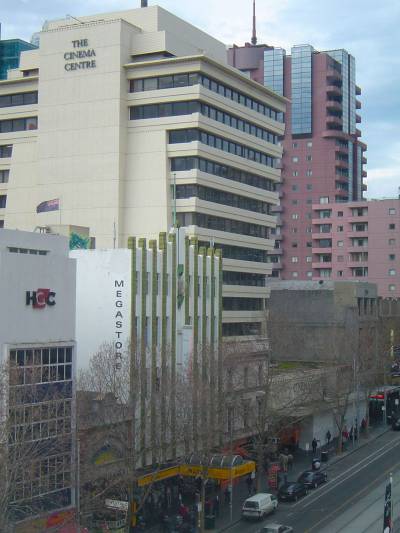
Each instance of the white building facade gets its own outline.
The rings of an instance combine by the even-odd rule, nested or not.
[[[1,369],[0,434],[8,435],[7,462],[8,467],[5,484],[8,512],[10,521],[18,521],[31,516],[71,507],[74,503],[73,460],[73,447],[75,384],[75,260],[68,258],[68,240],[60,237],[10,230],[0,230],[0,361]]]
[[[167,234],[161,233],[158,241],[129,238],[129,249],[91,250],[71,250],[71,256],[77,260],[77,309],[76,320],[79,368],[88,368],[92,356],[105,351],[114,357],[114,395],[122,401],[128,396],[123,388],[130,365],[135,365],[134,380],[138,420],[136,440],[142,467],[150,462],[155,464],[159,446],[166,452],[163,460],[177,458],[176,406],[177,396],[174,389],[179,376],[191,376],[193,387],[198,387],[202,369],[206,366],[213,375],[212,395],[222,394],[221,314],[222,310],[222,263],[220,250],[199,248],[197,240],[186,235],[185,228]],[[168,418],[171,424],[167,432],[165,425]],[[133,337],[134,355],[130,351]]]
[[[281,177],[276,166],[282,151],[278,138],[284,131],[285,100],[227,65],[225,45],[157,6],[146,8],[49,22],[40,35],[40,49],[22,53],[20,69],[9,72],[9,79],[0,83],[0,217],[5,227],[33,230],[37,226],[71,225],[88,227],[99,248],[126,247],[128,235],[156,239],[159,232],[168,230],[175,220],[199,240],[199,245],[221,247],[224,255],[223,336],[240,338],[263,334],[264,300],[269,296],[264,277],[272,270],[265,257],[275,244],[269,233],[276,223],[270,209],[279,199],[274,187]],[[58,200],[59,210],[36,213],[37,205],[50,200]]]

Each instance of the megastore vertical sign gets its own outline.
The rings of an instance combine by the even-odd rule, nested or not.
[[[124,296],[123,292],[124,288],[124,279],[114,279],[114,294],[115,314],[114,318],[115,324],[114,356],[115,358],[115,370],[122,370],[122,364],[123,354],[128,347],[124,345],[127,341],[123,339],[124,317]]]

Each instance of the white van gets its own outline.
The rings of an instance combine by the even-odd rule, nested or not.
[[[278,503],[277,499],[274,495],[267,493],[259,493],[247,499],[246,499],[242,507],[242,518],[255,518],[262,519],[267,515],[275,511],[277,507]]]

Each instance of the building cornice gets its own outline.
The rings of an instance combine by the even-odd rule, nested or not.
[[[209,64],[227,73],[240,79],[244,83],[256,90],[276,99],[285,104],[291,101],[289,99],[274,92],[259,83],[252,80],[245,76],[238,70],[232,67],[218,62],[203,54],[197,54],[199,55],[183,56],[179,57],[158,59],[149,61],[132,62],[123,65],[125,69],[138,68],[145,66],[164,65],[169,63],[173,64],[199,60]]]

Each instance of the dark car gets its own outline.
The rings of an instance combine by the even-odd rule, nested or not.
[[[393,418],[392,421],[392,429],[396,431],[399,431],[400,429],[400,418]]]
[[[316,488],[327,481],[327,473],[323,471],[305,471],[298,477],[298,482],[304,484],[308,488]]]
[[[297,501],[301,497],[305,496],[308,492],[307,487],[303,483],[295,482],[288,482],[280,487],[278,493],[278,499],[281,501]]]

